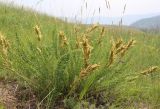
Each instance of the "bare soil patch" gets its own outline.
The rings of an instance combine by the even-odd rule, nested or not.
[[[16,106],[17,106],[17,102],[16,93],[18,86],[19,85],[14,82],[9,83],[5,83],[5,81],[0,80],[0,104],[1,104],[7,109],[17,109]]]
[[[26,88],[20,87],[18,83],[15,81],[8,81],[0,79],[0,105],[1,105],[6,109],[36,109],[36,100],[34,95],[31,90],[30,90]]]

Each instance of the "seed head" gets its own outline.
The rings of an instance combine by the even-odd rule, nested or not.
[[[93,48],[89,43],[89,42],[86,36],[84,34],[82,42],[83,49],[84,59],[85,68],[86,67],[89,65],[89,61],[88,63],[90,57],[91,51]]]
[[[101,44],[103,35],[104,35],[105,31],[105,27],[102,27],[102,29],[100,35],[98,39],[98,44]]]
[[[5,55],[6,57],[9,47],[9,41],[7,40],[6,39],[2,34],[1,32],[0,34],[0,47],[1,45],[3,55]]]
[[[88,34],[93,31],[100,26],[97,25],[99,24],[94,24],[92,27],[86,30],[86,34]]]
[[[114,62],[116,54],[115,56],[115,50],[112,48],[110,52],[109,61],[108,65],[106,66],[110,67],[113,62]]]
[[[130,47],[131,49],[132,45],[133,47],[136,42],[136,41],[132,39],[127,43],[129,44],[125,45],[125,49],[123,49],[121,53],[121,57],[123,57]]]
[[[64,47],[64,45],[68,45],[68,41],[66,36],[65,35],[63,31],[60,31],[59,34],[60,41],[61,45],[61,47]]]
[[[134,81],[140,77],[138,76],[134,76],[136,77],[127,78],[127,81],[130,82]]]
[[[42,50],[38,47],[37,46],[37,51],[40,53],[42,53]]]
[[[142,75],[146,75],[150,74],[154,72],[158,69],[158,66],[154,66],[152,67],[151,67],[141,72]]]
[[[35,32],[36,32],[38,41],[41,41],[42,37],[41,30],[40,32],[40,28],[37,24],[34,28]]]
[[[99,67],[101,66],[97,64],[92,64],[94,65],[89,65],[85,68],[81,70],[80,75],[79,75],[81,79],[82,79],[90,75],[91,73],[92,72],[98,68]]]
[[[115,47],[117,49],[122,45],[123,41],[124,40],[120,39],[116,42]]]

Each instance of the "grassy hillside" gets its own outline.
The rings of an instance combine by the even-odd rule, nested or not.
[[[0,77],[7,81],[15,80],[19,85],[18,91],[24,93],[18,93],[18,101],[23,102],[21,108],[28,103],[38,108],[58,108],[79,109],[86,108],[93,109],[95,108],[124,109],[144,108],[159,109],[160,99],[160,77],[159,72],[160,60],[159,56],[160,50],[160,38],[158,35],[152,36],[138,30],[128,29],[121,27],[104,27],[100,25],[92,25],[88,26],[77,24],[70,24],[54,18],[44,15],[40,15],[31,11],[26,11],[19,8],[17,9],[0,5],[0,35],[1,41],[0,45],[1,49],[0,56],[0,67],[1,65]],[[33,102],[28,102],[34,100]]]
[[[155,32],[159,32],[160,26],[160,16],[156,16],[151,18],[142,19],[132,24],[131,26],[134,27],[144,30],[148,30],[149,32],[149,30]]]

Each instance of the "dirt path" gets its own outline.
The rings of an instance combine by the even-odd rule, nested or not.
[[[17,84],[12,82],[13,83],[5,83],[4,81],[0,81],[0,103],[3,107],[4,105],[4,108],[9,109],[16,109],[17,101],[16,97],[15,97],[18,86]]]
[[[29,88],[21,87],[20,88],[20,84],[19,86],[16,81],[8,81],[1,79],[0,80],[0,109],[36,109],[36,100],[35,96]]]

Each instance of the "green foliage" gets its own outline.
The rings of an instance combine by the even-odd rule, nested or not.
[[[1,70],[0,75],[5,75],[14,78],[23,86],[32,89],[41,105],[42,101],[46,107],[50,108],[50,106],[57,103],[57,101],[63,101],[67,108],[73,108],[77,109],[83,107],[88,108],[96,105],[100,106],[106,104],[110,108],[116,109],[117,108],[124,108],[130,105],[130,104],[141,103],[145,100],[148,104],[156,106],[160,103],[160,97],[159,92],[160,88],[158,71],[146,76],[141,76],[140,72],[149,67],[155,65],[160,66],[159,52],[160,54],[159,45],[160,38],[156,36],[154,37],[142,32],[136,30],[114,27],[106,27],[106,32],[103,37],[101,44],[97,43],[100,33],[100,28],[86,35],[92,48],[89,60],[89,64],[100,64],[100,67],[93,71],[84,78],[80,78],[80,72],[85,69],[84,62],[84,54],[81,47],[76,49],[76,38],[82,38],[85,30],[89,27],[85,25],[78,25],[80,29],[77,34],[74,31],[73,25],[44,15],[40,15],[34,16],[34,13],[5,6],[0,6],[0,11],[2,15],[0,17],[0,30],[6,36],[10,43],[10,46],[7,57],[9,67],[4,66],[1,52],[0,59]],[[123,58],[117,57],[110,67],[107,66],[110,57],[111,45],[110,40],[114,40],[119,39],[119,36],[123,38],[126,43],[131,37],[137,41],[137,45],[129,49]],[[63,29],[69,44],[61,48],[60,39],[57,33]],[[34,32],[33,27],[39,23],[42,31],[42,40],[38,41]],[[139,77],[131,82],[131,79],[137,76]]]
[[[63,91],[66,81],[67,74],[66,76],[65,71],[65,70],[69,61],[69,54],[66,54],[61,57],[59,63],[58,61],[57,67],[55,73],[55,80],[56,78],[55,82],[55,86],[57,91],[59,92]]]

